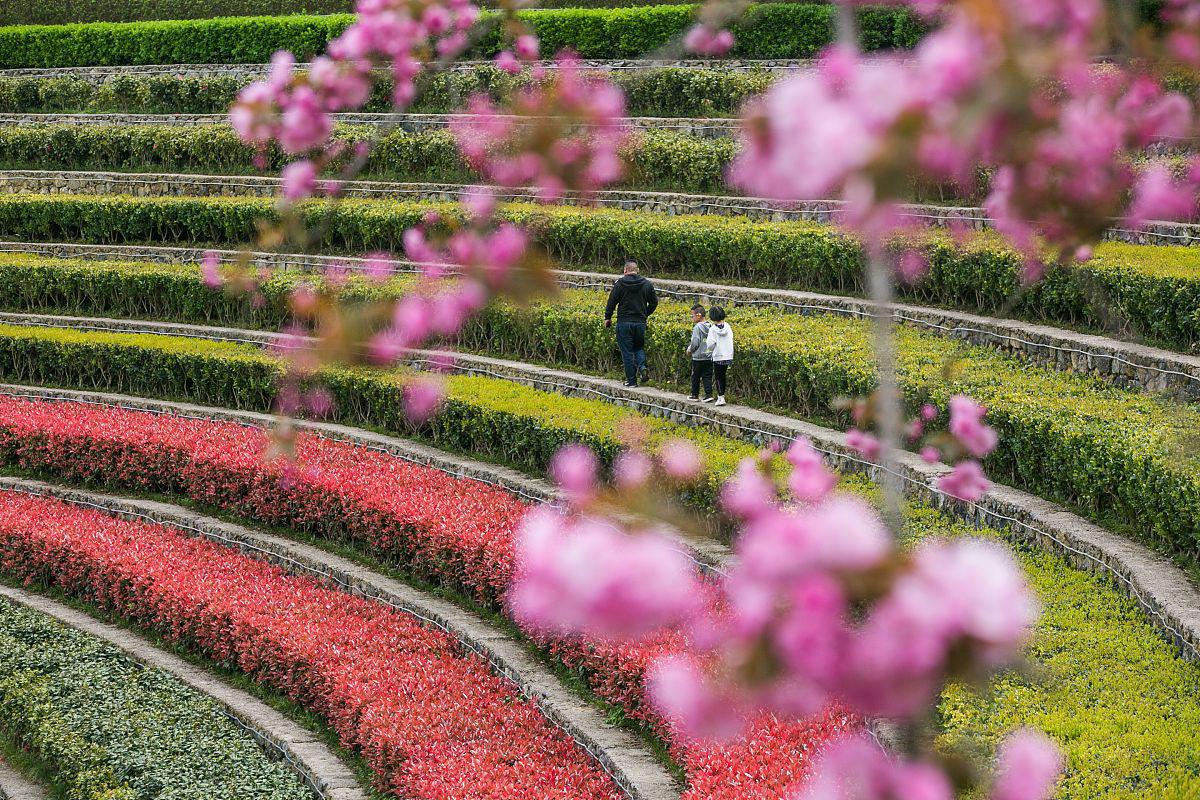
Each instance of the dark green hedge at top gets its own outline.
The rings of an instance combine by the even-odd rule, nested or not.
[[[139,800],[164,797],[201,797],[214,800],[311,800],[313,794],[283,763],[270,760],[249,734],[237,725],[216,702],[195,692],[170,675],[135,663],[113,646],[65,626],[39,612],[0,599],[0,728],[45,765],[62,797],[80,800]]]
[[[248,80],[226,76],[189,77],[164,74],[144,76],[132,75],[112,77],[98,84],[77,78],[0,78],[0,113],[46,113],[63,112],[161,114],[224,114]],[[629,116],[675,117],[733,116],[747,99],[766,90],[777,76],[765,70],[734,71],[696,68],[649,68],[615,71],[604,74],[625,91]],[[484,92],[497,101],[532,83],[528,72],[514,77],[488,64],[441,73],[430,80],[409,110],[415,113],[447,113],[461,109],[469,96]],[[385,77],[380,79],[364,112],[391,111],[392,81]]]
[[[861,294],[863,257],[859,244],[828,226],[791,222],[755,222],[723,216],[671,216],[653,213],[508,204],[500,213],[526,225],[540,244],[565,265],[609,269],[633,258],[652,273],[669,273],[690,278]],[[1055,271],[1022,294],[1013,312],[1026,317],[1098,329],[1111,329],[1114,319],[1124,323],[1115,333],[1137,335],[1186,351],[1200,346],[1200,251],[1188,248],[1111,244],[1098,246],[1096,257],[1088,263]],[[240,246],[253,240],[260,220],[276,218],[273,200],[233,198],[138,198],[115,196],[11,195],[0,197],[0,236],[30,241],[83,241],[99,243],[212,243]],[[923,245],[933,265],[925,280],[902,291],[910,299],[987,312],[1004,308],[1021,285],[1022,259],[991,235],[980,235],[963,245],[935,235]],[[449,218],[460,212],[454,204],[345,200],[332,211],[317,202],[303,207],[312,224],[326,223],[319,245],[329,251],[360,253],[378,250],[402,251],[402,233],[434,209]]]
[[[287,49],[303,60],[317,54],[352,21],[352,15],[298,16],[276,17],[229,17],[217,19],[126,23],[95,23],[55,26],[14,26],[0,29],[0,68],[140,64],[220,63],[266,63],[276,50]],[[548,9],[520,11],[519,16],[537,33],[547,54],[567,47],[588,59],[636,58],[656,50],[684,32],[693,22],[696,5],[597,9]],[[773,4],[753,7],[733,29],[739,41],[731,55],[746,58],[807,58],[816,54],[833,39],[835,10],[832,6],[816,4]],[[905,9],[861,9],[864,48],[872,50],[911,47],[921,36],[921,27]],[[500,29],[493,24],[470,55],[489,58],[503,46]],[[497,13],[485,11],[481,21],[485,26]]]
[[[354,11],[357,0],[50,0],[6,0],[0,10],[0,25],[14,25],[27,24],[52,25],[87,22],[125,22],[157,20],[205,19],[214,17],[349,13]],[[616,7],[650,5],[681,4],[690,0],[535,0],[538,8],[573,7]],[[499,4],[491,0],[484,0],[480,6],[494,6]]]
[[[253,164],[254,150],[238,138],[231,128],[221,125],[176,126],[68,125],[0,126],[0,169],[132,171],[158,171],[230,175],[258,173]],[[727,137],[711,139],[653,127],[632,137],[622,153],[628,165],[622,186],[641,189],[692,192],[725,192],[724,174],[736,151],[734,140]],[[360,177],[371,179],[414,182],[464,183],[481,179],[462,159],[452,134],[444,128],[411,133],[397,130],[383,136],[374,146]],[[372,129],[361,126],[340,126],[335,136],[348,144],[372,140]],[[269,152],[267,167],[277,173],[287,160],[277,148]]]

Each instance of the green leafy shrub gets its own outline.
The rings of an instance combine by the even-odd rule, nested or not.
[[[76,78],[0,78],[0,113],[139,113],[224,114],[247,80],[229,76],[196,77],[165,75],[120,75],[98,83]],[[632,116],[671,117],[703,117],[733,115],[747,99],[765,91],[776,77],[766,70],[734,71],[693,68],[650,68],[613,72],[606,75],[626,92],[628,113]],[[413,113],[447,113],[460,109],[471,94],[486,93],[498,101],[532,82],[527,73],[514,77],[488,64],[434,75],[410,109]],[[384,112],[391,110],[392,80],[382,77],[374,88],[372,98],[363,111]]]
[[[229,127],[218,125],[178,126],[68,125],[0,126],[0,168],[17,169],[132,171],[154,170],[193,173],[244,174],[253,172],[254,149],[243,143]],[[732,138],[708,139],[654,128],[634,137],[624,153],[630,167],[624,185],[701,192],[723,188],[723,173],[736,152]],[[450,131],[440,129],[417,132],[393,131],[377,141],[361,175],[366,178],[443,183],[460,183],[478,180],[479,176],[463,162]],[[373,138],[369,127],[342,126],[337,138],[350,144]],[[268,155],[268,168],[277,172],[287,160],[276,147]]]
[[[0,600],[0,723],[0,727],[51,768],[63,796],[80,800],[128,800],[172,796],[200,796],[220,800],[300,800],[313,795],[283,763],[270,760],[253,738],[233,721],[215,701],[202,696],[168,674],[134,663],[115,647],[67,627],[34,610]]]
[[[950,394],[966,392],[989,407],[989,419],[1001,432],[1001,446],[988,465],[993,474],[1042,496],[1069,502],[1098,517],[1114,517],[1133,525],[1146,537],[1190,557],[1200,551],[1200,459],[1183,451],[1200,425],[1200,409],[1147,394],[1115,388],[1096,379],[1031,366],[987,347],[971,346],[911,328],[902,328],[899,335],[900,384],[912,409],[929,400],[944,407]],[[90,315],[145,317],[197,323],[275,328],[287,321],[288,295],[302,276],[285,270],[263,284],[261,305],[205,290],[192,266],[69,263],[10,257],[0,267],[0,296],[15,310]],[[837,398],[870,392],[875,379],[867,322],[833,316],[809,316],[764,309],[738,308],[731,317],[738,336],[737,365],[731,374],[733,395],[760,406],[790,409],[802,415],[834,419]],[[611,334],[601,322],[602,292],[574,290],[523,310],[496,303],[468,324],[460,343],[466,348],[519,360],[563,364],[592,373],[611,374],[619,364]],[[690,329],[689,303],[667,299],[661,304],[647,337],[653,374],[681,384],[689,368],[682,348]],[[350,301],[401,294],[405,280],[384,287],[354,282],[343,291]],[[953,379],[942,378],[943,365],[954,360]]]
[[[0,25],[36,24],[45,25],[84,22],[125,22],[155,20],[200,19],[228,16],[245,16],[348,13],[354,11],[356,0],[55,0],[49,3],[32,0],[8,0],[0,10]],[[615,7],[682,3],[690,0],[551,0],[538,0],[538,7]],[[482,6],[498,5],[490,1],[478,3]]]
[[[327,16],[227,17],[212,19],[118,23],[102,22],[52,26],[20,25],[0,29],[0,68],[139,64],[220,63],[265,63],[276,50],[287,49],[303,60],[317,54],[352,21],[351,15],[336,14]],[[538,35],[547,54],[569,47],[586,59],[636,58],[657,49],[685,31],[692,23],[696,5],[595,9],[574,8],[527,10],[517,13]],[[834,9],[823,4],[772,4],[750,9],[743,21],[732,27],[738,40],[732,55],[747,58],[805,58],[813,56],[832,40]],[[868,50],[911,46],[920,32],[908,11],[892,8],[862,10],[864,45]],[[470,53],[478,57],[489,57],[502,49],[501,29],[495,26]]]
[[[402,397],[407,370],[327,369],[318,376],[335,397],[336,419],[427,439],[438,446],[473,453],[535,473],[544,473],[553,454],[567,443],[581,441],[595,448],[605,462],[610,464],[621,448],[617,435],[624,421],[639,420],[646,426],[652,443],[680,437],[691,439],[708,455],[708,476],[684,496],[690,503],[711,511],[719,485],[732,474],[739,460],[756,452],[756,448],[708,432],[649,417],[599,401],[565,397],[496,378],[458,375],[448,377],[449,397],[438,417],[423,426],[413,426],[405,415]],[[271,410],[282,368],[279,362],[257,347],[162,335],[89,333],[68,329],[0,325],[0,374],[13,381],[55,385],[89,385],[146,396],[187,399],[206,404],[262,411]]]
[[[710,216],[672,216],[650,213],[512,204],[502,207],[502,215],[527,225],[540,244],[565,265],[613,268],[632,257],[656,274],[676,274],[691,278],[844,293],[861,293],[863,257],[859,244],[828,226],[794,222],[751,222],[741,218]],[[1200,346],[1200,250],[1184,247],[1113,244],[1100,245],[1094,260],[1051,272],[1043,282],[1025,290],[1012,314],[1136,336],[1184,350]],[[61,241],[243,244],[254,237],[258,220],[274,218],[273,202],[263,198],[150,198],[31,195],[0,196],[0,235],[30,241]],[[924,280],[902,290],[912,300],[988,312],[1007,307],[1008,300],[1021,286],[1022,258],[993,235],[979,235],[962,245],[935,234],[923,244],[933,266]],[[320,203],[306,206],[311,221],[330,219],[319,244],[328,251],[363,253],[372,250],[403,251],[401,235],[431,209],[451,218],[460,211],[454,204],[345,200],[329,215]]]

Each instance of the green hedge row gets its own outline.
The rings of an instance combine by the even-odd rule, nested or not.
[[[242,142],[231,128],[221,125],[178,126],[68,125],[0,126],[0,169],[156,171],[231,175],[255,173],[253,148]],[[693,192],[724,191],[723,175],[737,148],[732,138],[709,139],[668,130],[651,129],[634,137],[623,153],[627,163],[627,174],[621,185],[645,189]],[[451,133],[444,128],[411,133],[395,130],[376,142],[361,178],[409,182],[470,183],[481,179],[462,159]],[[359,126],[342,126],[336,136],[349,144],[372,139],[371,129]],[[268,153],[268,169],[277,173],[288,160],[277,148]]]
[[[38,0],[7,0],[0,10],[0,26],[29,24],[52,25],[87,22],[125,22],[163,20],[206,19],[215,17],[352,13],[357,0],[55,0],[49,3]],[[575,7],[614,7],[682,4],[691,0],[538,0],[533,4],[540,8]],[[493,0],[484,0],[478,5],[491,7],[499,4]]]
[[[225,113],[247,80],[228,76],[196,77],[166,75],[112,77],[99,84],[76,78],[0,78],[0,113],[110,112],[146,114],[169,113],[192,114]],[[737,71],[691,68],[650,68],[642,70],[617,70],[605,75],[625,91],[629,116],[674,117],[703,117],[735,114],[745,100],[766,90],[776,76],[765,70]],[[527,72],[515,77],[487,64],[440,74],[432,78],[410,110],[421,113],[447,113],[460,109],[470,95],[483,92],[498,100],[533,82]],[[383,112],[391,110],[392,81],[382,77],[364,111]]]
[[[134,800],[165,797],[200,797],[222,800],[305,800],[314,796],[284,764],[269,759],[252,737],[234,722],[216,702],[202,696],[169,675],[133,662],[115,647],[67,627],[34,610],[0,600],[0,727],[47,765],[62,796],[79,800]]]
[[[732,474],[740,460],[757,452],[754,446],[597,401],[565,397],[496,378],[448,376],[449,397],[440,414],[426,425],[413,426],[405,416],[402,395],[407,371],[327,369],[318,375],[335,398],[335,420],[421,438],[446,449],[477,454],[488,460],[511,464],[534,474],[544,474],[553,455],[566,443],[583,442],[594,448],[608,465],[622,449],[618,433],[630,419],[645,423],[652,443],[683,437],[693,440],[708,458],[708,474],[684,496],[686,501],[710,513],[715,506],[717,489]],[[16,382],[66,386],[86,385],[144,396],[191,400],[209,405],[264,411],[271,410],[282,369],[279,362],[256,347],[150,334],[87,333],[68,329],[0,325],[0,376]]]
[[[266,63],[279,48],[289,50],[302,60],[317,54],[353,20],[350,15],[323,16],[246,17],[125,23],[95,23],[55,26],[19,26],[0,28],[0,67],[43,67],[134,64],[220,63]],[[537,33],[547,54],[569,47],[586,59],[638,58],[665,45],[692,25],[696,5],[602,9],[550,9],[521,11],[518,15]],[[734,30],[739,41],[731,55],[746,58],[805,58],[813,56],[832,40],[836,13],[832,6],[820,4],[770,4],[752,7]],[[907,11],[891,8],[866,8],[859,11],[863,47],[869,50],[911,47],[922,34],[922,25]],[[471,53],[479,57],[491,56],[503,46],[501,29],[493,24]],[[484,24],[498,12],[484,12]]]
[[[863,256],[857,243],[827,226],[799,223],[751,222],[741,218],[710,216],[671,216],[649,213],[512,204],[502,207],[503,215],[527,225],[538,242],[565,265],[613,268],[633,257],[652,273],[677,274],[692,278],[846,293],[861,293]],[[1184,350],[1200,346],[1200,251],[1190,248],[1112,244],[1100,245],[1092,262],[1052,272],[1046,280],[1023,293],[1014,312],[1025,317],[1097,329],[1132,334]],[[275,218],[274,202],[264,198],[149,198],[36,195],[0,196],[0,236],[30,241],[84,241],[100,243],[218,243],[239,246],[254,239],[258,221]],[[1002,308],[1021,285],[1021,258],[990,235],[979,235],[963,246],[937,235],[923,244],[932,264],[928,277],[903,292],[908,299],[987,312]],[[359,253],[377,250],[403,251],[401,235],[432,209],[451,217],[458,212],[456,205],[372,201],[344,201],[332,212],[317,202],[304,208],[310,222],[328,222],[319,245],[328,251]]]
[[[963,743],[984,736],[992,746],[1015,727],[1027,725],[1047,732],[1063,745],[1070,768],[1056,795],[1061,800],[1081,800],[1120,791],[1125,786],[1138,785],[1140,798],[1167,798],[1198,781],[1190,767],[1200,728],[1200,668],[1182,659],[1156,633],[1139,609],[1104,580],[1077,570],[1052,553],[1022,550],[1017,555],[1042,603],[1042,617],[1028,654],[1047,677],[1035,682],[1022,675],[1004,676],[983,690],[954,689],[942,698],[942,736]],[[452,396],[467,396],[476,410],[467,410],[451,400],[450,409],[462,431],[441,441],[446,444],[464,441],[468,450],[480,447],[469,439],[471,429],[502,444],[483,453],[529,469],[531,462],[544,466],[545,456],[564,439],[581,439],[600,446],[611,457],[612,432],[622,419],[638,418],[653,428],[653,436],[679,435],[680,430],[657,418],[648,418],[599,402],[549,396],[548,406],[544,395],[493,380],[451,378]],[[910,537],[972,535],[999,536],[952,522],[929,507],[909,506],[906,532]],[[699,443],[723,463],[750,449],[715,436]],[[207,349],[210,359],[229,358],[227,346],[210,344],[196,349],[160,336],[157,348],[165,352],[178,346],[196,354]],[[88,375],[110,375],[129,362],[124,352],[113,348],[111,360],[96,360],[101,370]],[[108,335],[72,335],[75,341],[113,342]],[[847,481],[852,492],[865,488],[857,476]],[[1148,680],[1154,691],[1144,691]]]
[[[1141,534],[1193,558],[1200,554],[1200,456],[1181,456],[1200,423],[1200,409],[1144,393],[1118,389],[1093,378],[1033,366],[985,347],[971,345],[904,327],[899,333],[901,385],[913,410],[929,400],[945,407],[949,395],[964,391],[989,406],[989,419],[1001,433],[1001,446],[988,465],[993,474],[1039,495],[1074,504],[1095,516],[1135,526]],[[81,315],[162,319],[207,324],[276,328],[286,321],[289,292],[302,277],[297,272],[280,272],[264,285],[261,306],[212,292],[202,287],[195,266],[87,263],[9,256],[0,261],[0,296],[11,310]],[[810,316],[739,307],[730,317],[739,337],[737,360],[731,379],[731,394],[750,403],[834,420],[837,398],[868,393],[875,384],[868,323],[836,316]],[[612,373],[619,363],[610,331],[602,327],[603,292],[567,291],[559,299],[522,310],[495,304],[469,324],[460,343],[468,349],[530,362],[566,364],[591,373]],[[654,318],[647,339],[652,371],[660,380],[681,384],[690,366],[682,350],[690,330],[689,303],[665,299]],[[359,284],[347,290],[347,299],[363,300],[402,292],[404,281],[386,289]],[[941,377],[941,369],[954,357],[958,364],[952,380]]]

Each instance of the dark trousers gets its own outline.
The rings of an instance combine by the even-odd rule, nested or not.
[[[700,388],[703,381],[705,396],[710,398],[713,394],[713,382],[714,366],[712,360],[692,360],[691,365],[691,397],[700,397]]]
[[[713,362],[715,377],[716,392],[718,396],[723,396],[726,394],[727,382],[727,372],[733,361],[728,361],[724,362]]]
[[[626,384],[636,384],[638,374],[646,365],[645,342],[646,324],[633,322],[616,322],[616,339],[621,355],[626,377]]]

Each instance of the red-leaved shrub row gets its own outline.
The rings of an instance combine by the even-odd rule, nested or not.
[[[513,570],[512,534],[528,507],[508,492],[474,480],[462,479],[368,448],[301,433],[293,463],[264,461],[268,440],[264,430],[232,423],[193,419],[70,402],[31,401],[0,396],[0,463],[81,483],[175,494],[264,523],[291,527],[323,538],[356,542],[425,579],[467,593],[483,604],[499,609]],[[680,634],[666,634],[636,645],[544,641],[556,658],[586,676],[595,693],[664,734],[688,776],[687,800],[764,800],[787,797],[788,789],[805,776],[815,751],[860,723],[836,708],[803,723],[761,719],[744,741],[726,745],[672,742],[667,727],[643,702],[645,668],[657,657],[687,646]]]
[[[617,800],[620,796],[608,776],[570,739],[478,659],[459,656],[452,636],[425,628],[404,613],[324,587],[312,579],[290,575],[279,568],[168,527],[126,520],[52,499],[0,491],[0,568],[11,576],[50,585],[189,646],[222,663],[230,663],[327,718],[344,744],[359,749],[387,790],[402,798],[524,800],[531,797]]]

